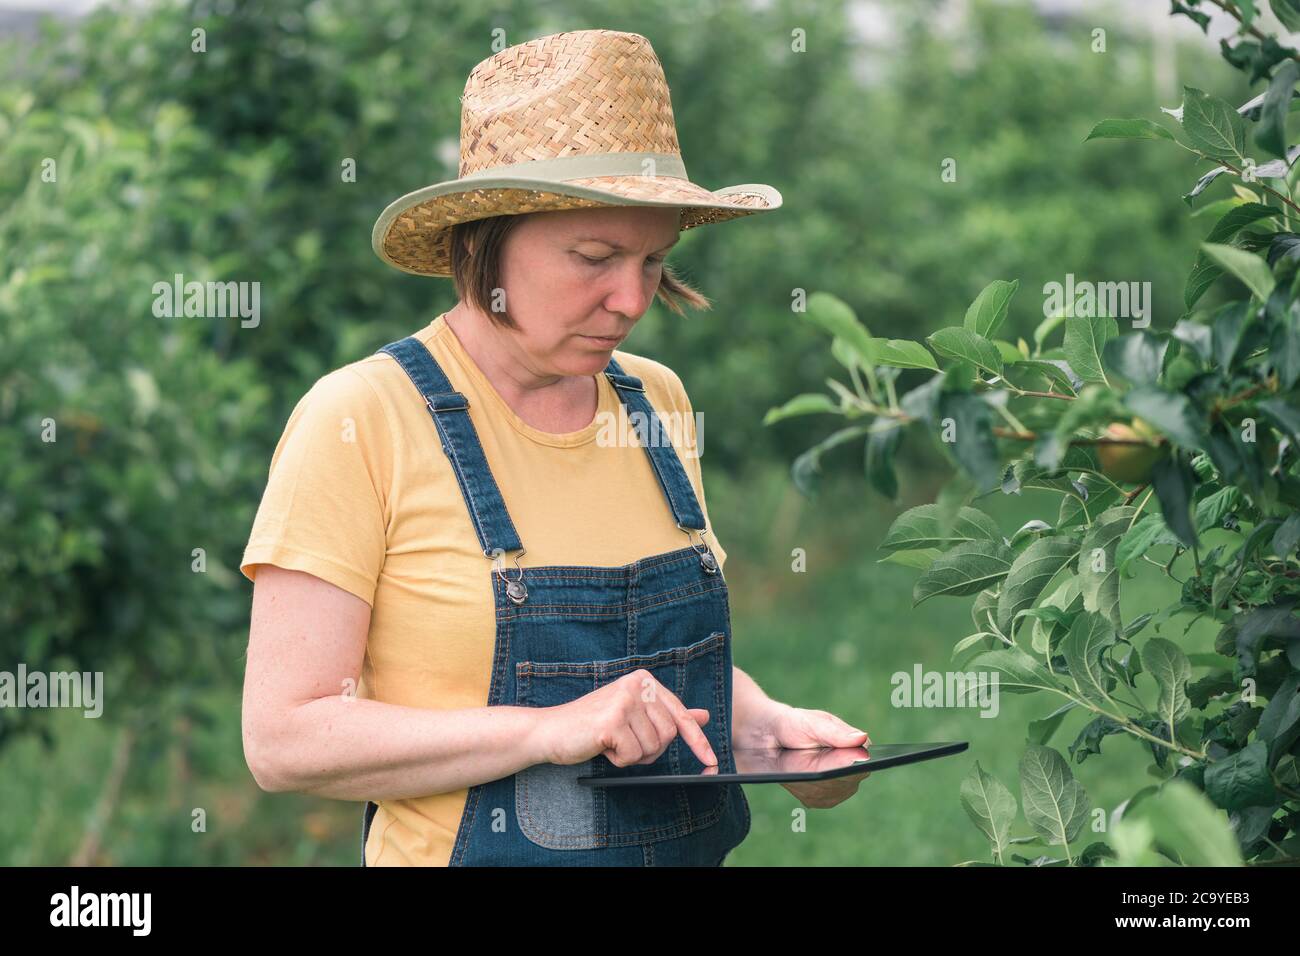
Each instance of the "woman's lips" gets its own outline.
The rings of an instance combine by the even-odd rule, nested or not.
[[[584,335],[583,337],[607,347],[617,346],[621,340],[621,337],[604,337]]]

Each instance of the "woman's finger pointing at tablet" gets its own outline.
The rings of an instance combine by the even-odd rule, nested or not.
[[[538,732],[543,741],[542,749],[549,763],[573,765],[601,754],[618,767],[657,760],[679,734],[703,764],[714,767],[718,760],[700,726],[710,719],[709,711],[701,708],[689,709],[647,670],[637,670],[567,703],[545,708],[540,716]]]
[[[707,709],[699,708],[687,709],[677,696],[661,684],[658,684],[658,698],[672,716],[683,739],[701,763],[707,766],[717,766],[717,759],[707,738],[700,727],[708,722],[710,715]]]
[[[710,715],[708,709],[698,708],[688,709],[672,691],[648,674],[641,681],[642,690],[641,697],[648,707],[661,709],[674,723],[674,731],[679,733],[700,762],[706,766],[716,766],[717,759],[707,738],[700,727],[709,721]],[[670,735],[664,742],[665,749],[672,739]]]

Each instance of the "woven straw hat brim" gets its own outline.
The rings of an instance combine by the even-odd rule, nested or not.
[[[625,175],[589,177],[562,181],[515,176],[456,179],[421,188],[394,201],[380,214],[372,233],[372,248],[382,260],[403,271],[414,275],[451,277],[450,238],[452,225],[499,215],[616,206],[682,207],[679,230],[779,209],[783,198],[777,189],[765,184],[739,184],[711,191],[680,177]]]

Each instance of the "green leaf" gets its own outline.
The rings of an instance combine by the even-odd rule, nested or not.
[[[1166,391],[1154,386],[1140,386],[1131,390],[1123,396],[1122,402],[1134,415],[1143,419],[1167,436],[1171,441],[1185,448],[1200,448],[1203,441],[1204,424],[1198,411],[1185,394]]]
[[[1212,321],[1211,332],[1212,357],[1224,371],[1232,371],[1238,354],[1246,344],[1247,334],[1255,323],[1255,318],[1247,300],[1232,303],[1216,312]]]
[[[1294,87],[1300,79],[1300,65],[1295,60],[1287,59],[1278,66],[1266,91],[1255,135],[1255,143],[1266,151],[1285,160],[1287,147],[1286,134],[1286,122]]]
[[[1074,701],[1068,701],[1047,717],[1029,722],[1027,733],[1027,739],[1041,745],[1047,745],[1069,711],[1077,706]]]
[[[939,330],[926,339],[931,348],[942,356],[969,362],[989,375],[996,376],[1001,374],[1003,365],[1001,354],[995,345],[985,338],[965,328],[951,327]]]
[[[1190,468],[1180,456],[1171,456],[1155,462],[1152,473],[1152,484],[1166,524],[1178,537],[1181,543],[1188,547],[1195,547],[1198,539],[1190,512],[1190,504],[1193,492],[1193,476]]]
[[[818,478],[821,472],[820,459],[826,452],[839,445],[864,435],[870,428],[866,425],[855,425],[837,431],[815,446],[801,454],[794,462],[791,469],[792,479],[799,491],[809,498],[815,497]]]
[[[1067,316],[1064,346],[1067,361],[1076,375],[1085,382],[1109,384],[1102,367],[1102,352],[1106,341],[1118,335],[1118,323],[1112,317],[1085,317]]]
[[[1036,489],[1068,495],[1075,495],[1079,493],[1068,474],[1072,469],[1096,467],[1096,459],[1082,447],[1068,448],[1065,456],[1059,466],[1050,469],[1042,467],[1032,461],[1024,459],[1014,462],[1010,471],[1011,480],[1008,484],[1024,489]]]
[[[1230,245],[1205,242],[1201,244],[1201,249],[1218,265],[1244,283],[1254,296],[1266,303],[1275,285],[1275,280],[1271,270],[1263,258]]]
[[[1059,690],[1061,685],[1032,657],[1018,647],[1006,647],[982,653],[970,661],[968,666],[978,671],[998,671],[998,690],[1010,693],[1032,693],[1044,690]]]
[[[1200,176],[1194,186],[1188,193],[1183,195],[1182,198],[1190,207],[1194,198],[1201,194],[1212,182],[1220,176],[1229,172],[1228,167],[1220,165],[1212,169]]]
[[[938,367],[933,356],[922,344],[908,340],[873,338],[870,345],[874,351],[874,364],[893,367],[927,369],[938,371]]]
[[[1271,333],[1270,348],[1270,358],[1278,374],[1280,390],[1289,391],[1300,378],[1300,303],[1293,301],[1284,314],[1280,316]]]
[[[983,770],[977,761],[971,773],[961,784],[960,793],[961,804],[975,825],[983,832],[990,842],[995,859],[1001,862],[1008,845],[1010,827],[1017,815],[1017,804],[1009,789],[994,777]]]
[[[1010,636],[1017,614],[1033,605],[1049,582],[1078,552],[1078,539],[1067,536],[1041,538],[1030,544],[1014,561],[1000,593],[997,613],[999,630]]]
[[[1206,769],[1204,782],[1206,795],[1218,806],[1226,810],[1239,810],[1251,806],[1272,805],[1278,798],[1268,771],[1267,761],[1268,747],[1264,740],[1255,739],[1241,750],[1222,759],[1210,763]]]
[[[1231,105],[1219,98],[1192,87],[1184,87],[1184,97],[1182,123],[1184,131],[1190,144],[1211,158],[1235,161],[1235,165],[1241,165],[1244,159],[1245,129],[1244,120]]]
[[[1004,366],[1016,364],[1027,360],[1027,358],[1017,346],[1007,341],[998,339],[993,341],[992,343],[998,351]]]
[[[1256,737],[1268,746],[1268,766],[1273,767],[1300,734],[1300,672],[1292,671],[1272,695],[1256,727]]]
[[[1085,142],[1094,139],[1165,139],[1174,142],[1175,138],[1171,132],[1163,126],[1146,119],[1136,118],[1134,119],[1113,119],[1103,120],[1095,126],[1085,139]]]
[[[1257,663],[1266,638],[1279,637],[1290,639],[1300,637],[1297,627],[1300,623],[1292,614],[1298,597],[1278,598],[1273,604],[1256,608],[1237,620],[1234,642],[1237,657],[1238,673],[1245,676],[1255,676]],[[1260,525],[1255,528],[1239,552],[1239,561],[1247,561],[1261,529],[1268,526]]]
[[[1098,716],[1083,727],[1072,744],[1068,748],[1071,755],[1078,763],[1082,763],[1090,755],[1101,753],[1101,742],[1107,736],[1125,732],[1124,727],[1113,719],[1105,716]]]
[[[1032,519],[1020,527],[1011,537],[1009,543],[1015,549],[1023,539],[1037,540],[1039,536],[1050,535],[1054,532],[1050,524],[1040,519]]]
[[[976,645],[992,640],[996,643],[999,639],[995,633],[986,631],[979,631],[964,638],[955,645],[952,652],[952,661],[957,662],[962,655]]]
[[[1289,437],[1294,445],[1300,446],[1300,408],[1288,404],[1283,398],[1273,398],[1259,403],[1258,407],[1281,431]]]
[[[1190,706],[1185,687],[1191,675],[1191,666],[1185,654],[1179,646],[1164,638],[1154,637],[1148,640],[1141,652],[1142,667],[1155,679],[1159,689],[1159,698],[1155,713],[1171,728],[1186,714]]]
[[[1276,17],[1286,29],[1291,32],[1300,31],[1300,0],[1270,0],[1269,6]]]
[[[1162,369],[1168,342],[1145,331],[1137,331],[1108,340],[1103,347],[1103,358],[1105,365],[1133,385],[1154,385]]]
[[[1061,312],[1047,317],[1037,325],[1033,333],[1033,340],[1038,351],[1041,351],[1044,342],[1047,336],[1051,334],[1057,327],[1064,323],[1065,317],[1065,313]]]
[[[1204,362],[1208,362],[1212,351],[1212,329],[1206,325],[1186,320],[1179,320],[1173,330],[1173,337],[1183,343]]]
[[[939,398],[938,409],[939,423],[938,436],[948,448],[957,462],[974,482],[978,490],[983,491],[997,487],[1001,481],[1002,470],[992,429],[992,413],[988,404],[980,395],[969,392],[943,392]],[[943,441],[951,436],[952,441]]]
[[[1153,547],[1164,544],[1179,544],[1178,538],[1167,526],[1162,515],[1155,513],[1144,516],[1121,538],[1116,553],[1116,563],[1118,572],[1123,573],[1133,561],[1137,560]]]
[[[914,607],[935,595],[958,596],[973,594],[990,586],[1005,578],[1015,557],[1014,551],[999,541],[972,541],[956,546],[936,560],[916,581],[913,592]]]
[[[1226,242],[1252,223],[1278,214],[1278,210],[1263,203],[1244,202],[1228,210],[1205,238],[1205,242]],[[1205,292],[1224,271],[1203,253],[1198,251],[1183,291],[1183,305],[1190,309]]]
[[[994,625],[990,622],[995,619],[997,600],[996,589],[987,589],[978,593],[972,603],[971,612],[971,618],[975,626],[981,630],[991,630]]]
[[[1046,656],[1050,652],[1055,652],[1056,646],[1068,633],[1074,618],[1083,611],[1083,601],[1078,576],[1071,576],[1066,578],[1040,605],[1026,614],[1034,619],[1031,638],[1033,650]]]
[[[1153,838],[1164,850],[1175,855],[1185,866],[1208,867],[1241,866],[1243,862],[1237,838],[1225,813],[1213,806],[1209,800],[1191,784],[1175,778],[1163,785],[1158,793],[1139,802],[1125,817],[1125,821],[1148,828]],[[1207,769],[1207,783],[1211,774]],[[1219,764],[1210,764],[1211,770]]]
[[[937,548],[922,548],[917,549],[893,551],[877,561],[877,563],[891,563],[915,569],[922,570],[930,566],[933,562],[942,552]]]
[[[1010,300],[1019,287],[1019,280],[992,280],[979,294],[967,309],[963,324],[964,328],[982,337],[991,339],[1002,325],[1008,313]]]
[[[1081,380],[1072,377],[1072,369],[1063,361],[1058,361],[1035,359],[1026,359],[1017,364],[1019,369],[1033,372],[1043,377],[1049,386],[1049,390],[1053,389],[1064,395],[1070,396],[1075,394],[1077,390],[1076,385],[1082,385]],[[1014,383],[1023,386],[1022,382],[1018,381]]]
[[[1213,218],[1217,221],[1233,208],[1246,204],[1250,201],[1235,195],[1210,202],[1188,214],[1190,219],[1207,218]]]
[[[1051,845],[1067,845],[1077,837],[1087,821],[1090,802],[1082,785],[1075,780],[1065,759],[1052,748],[1029,743],[1020,763],[1021,790],[1025,816],[1030,825]]]
[[[1103,666],[1101,654],[1116,641],[1116,630],[1112,623],[1100,614],[1085,611],[1076,617],[1062,646],[1071,678],[1080,695],[1085,699],[1101,706],[1108,706],[1111,702],[1107,685],[1109,676]]]
[[[1100,613],[1117,628],[1121,626],[1119,602],[1119,578],[1116,555],[1119,540],[1127,531],[1136,509],[1129,506],[1115,506],[1099,515],[1083,540],[1079,553],[1078,576],[1086,610]]]
[[[1210,15],[1196,10],[1179,0],[1172,0],[1171,7],[1171,15],[1184,15],[1199,25],[1203,33],[1207,33],[1210,22]],[[1193,7],[1201,0],[1189,0]]]
[[[1234,486],[1228,486],[1211,494],[1198,503],[1195,510],[1195,525],[1198,532],[1203,533],[1214,528],[1220,528],[1225,517],[1235,511],[1242,503],[1242,495],[1239,489]]]
[[[1062,498],[1057,521],[1058,527],[1065,528],[1090,520],[1090,515],[1099,514],[1114,503],[1121,493],[1113,485],[1099,476],[1089,473],[1083,473],[1078,480],[1084,487],[1087,493],[1086,499],[1073,489]]]
[[[843,339],[837,336],[832,339],[831,351],[834,358],[848,371],[864,368],[863,360],[856,350]]]
[[[863,364],[869,367],[879,364],[876,357],[871,336],[863,324],[859,321],[851,308],[841,299],[828,292],[818,291],[809,295],[805,317],[842,341],[855,352]]]
[[[1285,519],[1274,535],[1272,542],[1273,553],[1283,560],[1287,559],[1300,543],[1300,513],[1293,513]]]
[[[865,450],[865,472],[869,485],[891,501],[896,499],[898,494],[898,484],[893,465],[894,458],[904,428],[896,422],[884,429],[874,427],[868,432]],[[876,424],[882,422],[878,417]]]
[[[786,418],[808,414],[839,411],[840,405],[824,393],[803,393],[792,398],[779,407],[770,408],[764,416],[763,424],[768,425]]]
[[[963,506],[958,511],[950,529],[946,534],[941,530],[938,504],[924,504],[905,511],[896,518],[888,530],[880,548],[886,550],[912,550],[930,548],[946,549],[954,545],[975,541],[991,541],[1001,544],[1003,539],[997,526],[989,516],[975,508]]]

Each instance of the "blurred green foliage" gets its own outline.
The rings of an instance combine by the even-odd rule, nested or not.
[[[987,280],[1016,275],[1029,290],[1069,273],[1152,280],[1158,323],[1172,321],[1200,229],[1164,182],[1194,178],[1190,162],[1161,150],[1080,148],[1097,116],[1157,113],[1141,24],[1115,13],[1047,23],[1026,7],[981,1],[952,30],[931,29],[939,4],[894,2],[884,7],[895,30],[886,42],[859,44],[846,4],[703,2],[655,6],[615,0],[531,4],[322,0],[312,3],[195,2],[136,8],[114,3],[66,26],[47,22],[41,40],[0,46],[0,668],[104,670],[110,705],[98,722],[19,710],[0,714],[0,773],[10,820],[0,824],[0,862],[60,863],[80,852],[102,862],[355,862],[360,812],[354,805],[260,794],[242,764],[237,713],[250,588],[236,569],[276,440],[293,405],[317,377],[423,325],[454,302],[451,283],[402,274],[377,260],[368,244],[374,218],[397,195],[456,175],[460,96],[468,70],[491,52],[496,29],[508,44],[563,30],[602,27],[646,34],[666,67],[687,170],[700,184],[773,183],[786,203],[773,215],[687,232],[672,259],[714,302],[714,310],[681,319],[654,305],[627,345],[675,368],[706,418],[710,514],[729,550],[739,636],[766,612],[760,596],[789,580],[790,535],[825,535],[802,520],[785,472],[809,440],[805,425],[763,428],[763,411],[835,372],[819,335],[791,317],[794,290],[829,289],[851,304],[875,335],[905,335],[949,325]],[[262,321],[154,317],[152,286],[180,272],[187,280],[260,282]],[[875,572],[873,550],[890,516],[847,497],[833,530],[859,542],[818,585]],[[791,665],[738,637],[738,659],[775,696],[798,684],[813,698],[830,670],[818,654]],[[853,639],[868,660],[892,623],[908,634],[907,609],[867,593],[852,613],[881,627]],[[809,642],[836,623],[845,606],[820,596],[799,618]],[[939,479],[931,460],[908,460],[904,506],[930,495]],[[213,809],[212,840],[189,840],[191,807]],[[948,863],[952,848],[924,845],[894,860]],[[1108,25],[1110,54],[1090,51],[1092,20]],[[107,786],[121,734],[129,740],[119,786]],[[44,730],[57,747],[45,757],[23,730]],[[804,854],[844,842],[812,832]],[[1025,335],[1038,317],[1013,313],[1013,328]],[[957,160],[957,182],[941,182],[941,162]],[[190,52],[197,27],[206,30],[206,53]],[[794,29],[805,31],[807,52],[790,51]],[[356,183],[341,177],[345,160],[357,161]],[[897,813],[918,813],[915,797],[901,798]]]

